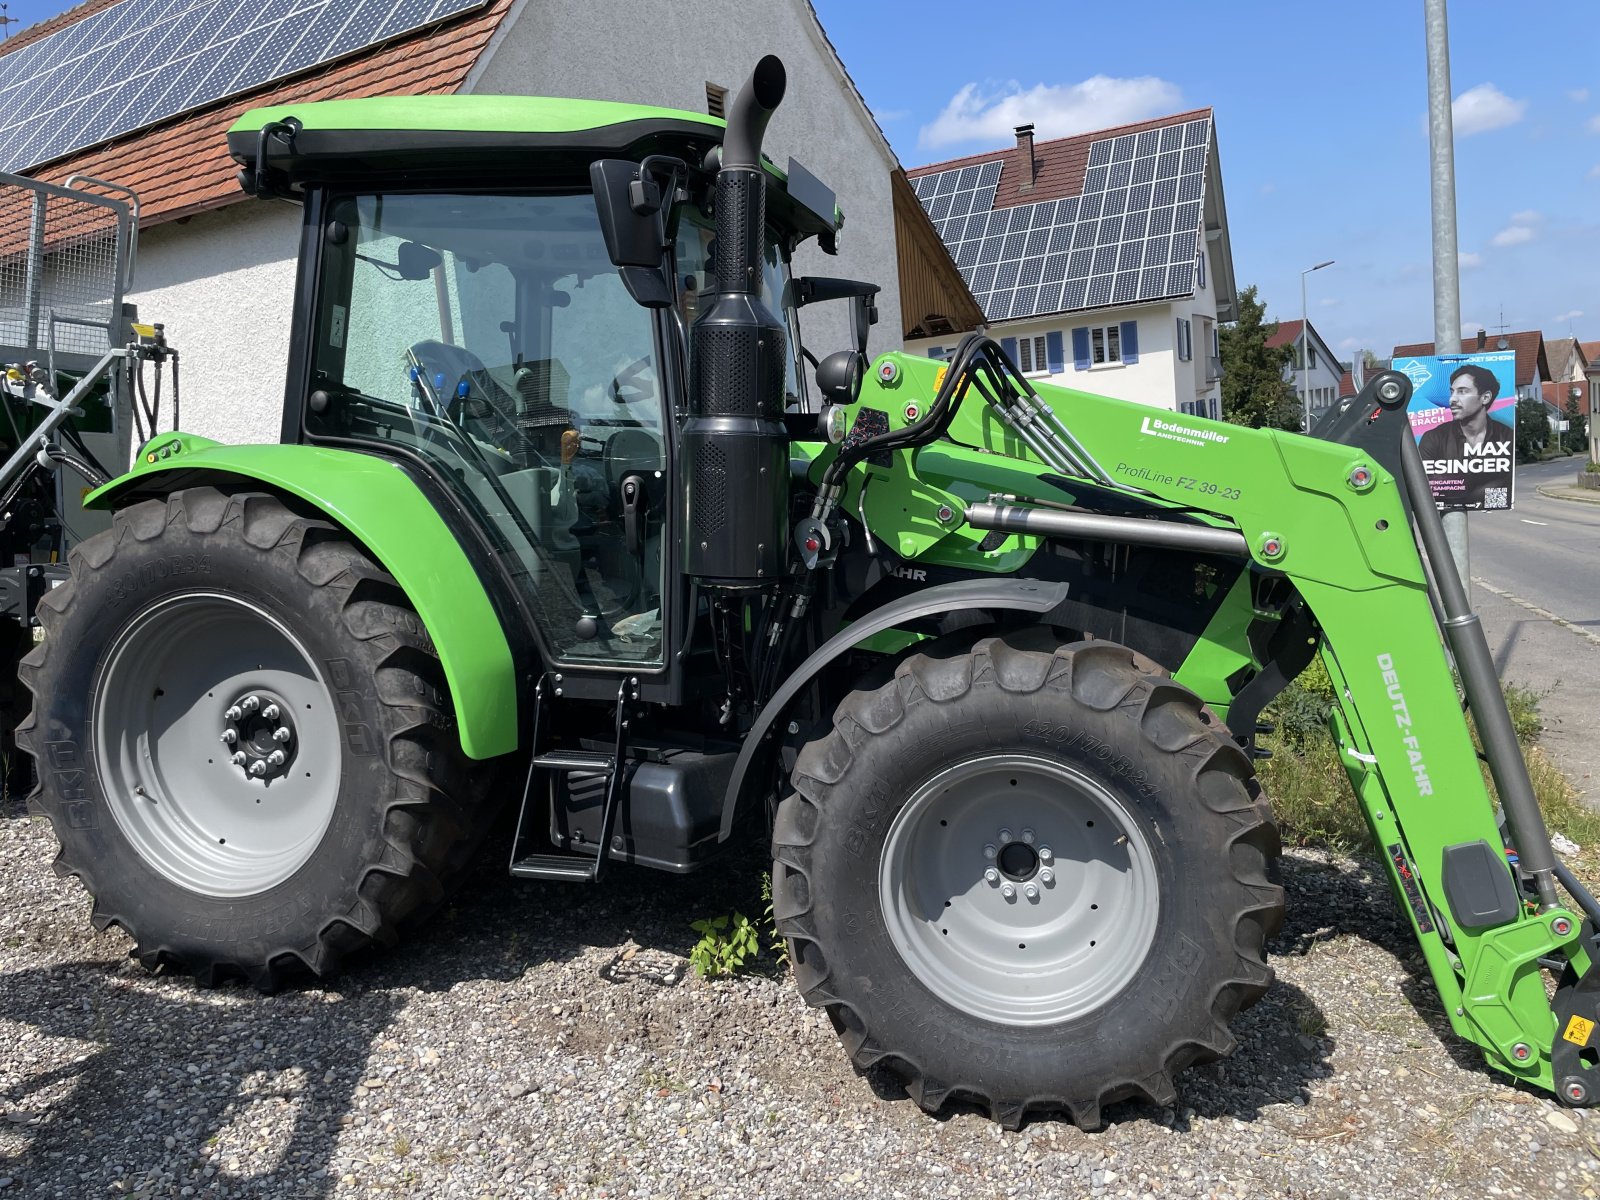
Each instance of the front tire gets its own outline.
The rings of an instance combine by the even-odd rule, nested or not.
[[[954,657],[913,656],[883,686],[850,694],[838,705],[831,733],[802,750],[774,829],[773,907],[806,1000],[826,1008],[856,1066],[886,1065],[929,1112],[953,1097],[981,1104],[1001,1124],[1014,1128],[1033,1111],[1065,1110],[1086,1129],[1099,1126],[1101,1105],[1132,1096],[1171,1105],[1177,1071],[1231,1051],[1230,1018],[1260,997],[1272,979],[1262,945],[1281,923],[1284,893],[1270,878],[1280,843],[1247,759],[1192,695],[1125,648],[1098,641],[1040,650],[989,637]]]
[[[189,971],[206,983],[240,975],[269,990],[287,973],[333,974],[347,955],[374,943],[388,943],[439,900],[490,815],[480,779],[462,753],[442,670],[426,630],[394,580],[332,524],[296,514],[275,496],[194,488],[116,512],[112,529],[73,550],[71,581],[49,593],[38,608],[47,637],[24,661],[22,673],[35,707],[17,735],[38,766],[39,783],[30,801],[50,818],[61,847],[56,870],[79,877],[94,898],[93,923],[126,930],[142,963]]]

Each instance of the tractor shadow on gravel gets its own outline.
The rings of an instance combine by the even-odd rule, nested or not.
[[[342,1126],[356,1117],[376,1052],[391,1034],[416,993],[444,993],[461,984],[503,982],[509,991],[528,970],[581,955],[586,948],[632,945],[681,964],[698,938],[689,921],[735,909],[759,920],[762,853],[757,845],[694,877],[667,876],[641,868],[612,867],[601,886],[520,883],[506,877],[502,842],[493,840],[453,900],[395,949],[361,956],[329,983],[305,982],[265,997],[236,982],[208,990],[183,977],[152,977],[131,961],[104,956],[121,935],[96,937],[80,926],[68,952],[87,957],[0,974],[0,1015],[28,1047],[8,1057],[22,1073],[0,1074],[0,1178],[12,1181],[1,1194],[105,1195],[164,1195],[221,1185],[233,1196],[313,1198],[333,1195],[343,1170],[338,1141]],[[669,986],[683,977],[684,964],[670,980],[634,972],[641,986]]]

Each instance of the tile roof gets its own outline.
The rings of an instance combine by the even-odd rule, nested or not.
[[[1002,169],[993,204],[995,209],[1082,194],[1087,171],[1090,149],[1094,142],[1212,117],[1212,108],[1206,107],[1171,115],[1034,144],[1035,186],[1031,192],[1021,192],[1024,175],[1020,152],[1015,145],[1002,150],[971,155],[907,170],[907,176],[912,179],[961,167],[999,161]]]
[[[1579,345],[1576,339],[1571,337],[1545,339],[1546,356],[1551,368],[1551,379],[1560,380],[1567,377],[1577,358],[1577,372],[1581,376],[1584,362],[1579,357]]]
[[[1583,355],[1587,364],[1594,365],[1600,362],[1600,340],[1579,343],[1579,348]]]
[[[1477,346],[1476,339],[1464,339],[1455,353],[1469,353],[1495,350],[1500,336],[1504,336],[1515,353],[1515,381],[1518,388],[1532,385],[1536,371],[1541,381],[1550,379],[1550,372],[1541,331],[1534,330],[1499,335],[1481,348]],[[1393,351],[1394,358],[1434,355],[1434,342],[1396,345]]]
[[[1352,397],[1358,393],[1351,370],[1344,370],[1339,382],[1337,395],[1339,399]]]
[[[236,167],[228,155],[224,134],[245,110],[263,105],[382,95],[450,94],[460,87],[513,4],[513,0],[494,0],[483,8],[378,47],[169,120],[33,169],[28,174],[52,183],[80,173],[117,182],[136,191],[141,201],[141,225],[147,227],[246,199],[236,184]],[[91,0],[57,19],[49,32],[107,7],[98,0]]]
[[[1048,314],[1151,303],[1194,294],[1204,255],[1205,211],[1221,197],[1207,198],[1217,155],[1210,109],[1206,108],[1032,145],[1037,177],[1032,191],[1023,191],[1025,168],[1018,146],[920,167],[907,172],[918,197],[990,322]]]

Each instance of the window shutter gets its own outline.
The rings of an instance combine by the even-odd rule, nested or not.
[[[1064,370],[1064,340],[1061,331],[1049,331],[1046,336],[1048,369],[1051,374],[1061,374]]]
[[[1120,323],[1120,338],[1121,360],[1124,364],[1130,365],[1138,363],[1137,321],[1125,321]]]
[[[1089,369],[1090,361],[1089,331],[1087,327],[1077,327],[1072,330],[1072,341],[1075,371],[1084,371]]]
[[[1003,350],[1012,363],[1016,363],[1018,352],[1017,339],[1014,337],[1004,337],[1000,339],[1000,343]]]

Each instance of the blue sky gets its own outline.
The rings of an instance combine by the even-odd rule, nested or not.
[[[909,6],[813,0],[821,21],[906,167],[1013,144],[1011,126],[1032,119],[1042,139],[1199,106],[1214,106],[1236,274],[1240,287],[1255,283],[1275,318],[1299,318],[1301,270],[1329,258],[1337,263],[1308,277],[1310,320],[1344,357],[1360,346],[1386,357],[1394,343],[1432,340],[1433,319],[1423,0],[1350,0],[1338,5],[1237,0],[1203,7],[1160,0],[1125,0],[1121,4],[924,2]],[[1537,0],[1513,6],[1482,0],[1457,0],[1450,7],[1463,332],[1506,327],[1600,339],[1600,62],[1592,52],[1600,33],[1592,0]]]
[[[913,5],[814,0],[816,12],[906,167],[1011,144],[1011,126],[1032,119],[1042,139],[1204,105],[1214,106],[1238,284],[1257,284],[1273,317],[1299,317],[1299,270],[1329,258],[1337,264],[1308,277],[1312,322],[1343,355],[1363,346],[1386,356],[1394,343],[1432,339],[1432,310],[1423,0],[1350,0],[1338,5],[1239,0],[1203,7],[1167,0],[958,3],[928,0]],[[1600,73],[1593,50],[1599,34],[1593,0],[1534,0],[1511,7],[1490,0],[1458,0],[1450,7],[1463,331],[1540,328],[1549,336],[1600,337]],[[59,0],[5,0],[18,29],[68,7]]]

